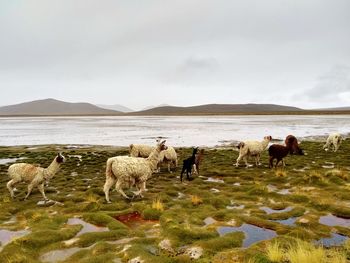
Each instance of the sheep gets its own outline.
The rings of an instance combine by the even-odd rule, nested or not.
[[[285,140],[286,147],[287,146],[288,146],[290,150],[290,154],[293,154],[304,155],[304,151],[300,148],[299,147],[298,141],[296,137],[292,135],[288,135]]]
[[[107,160],[106,171],[106,180],[103,189],[107,203],[110,203],[109,194],[109,190],[116,181],[116,189],[121,195],[127,199],[131,199],[124,192],[122,188],[124,184],[129,183],[129,187],[133,185],[137,185],[138,191],[134,192],[134,196],[138,196],[143,197],[142,194],[146,187],[146,182],[152,175],[155,171],[159,160],[159,156],[161,152],[167,149],[167,147],[164,140],[155,147],[151,153],[148,158],[144,158],[125,156],[119,156],[110,158]]]
[[[339,148],[343,139],[341,135],[338,133],[332,133],[334,134],[330,134],[326,141],[326,143],[323,147],[324,150],[327,151],[331,149],[333,146],[333,151],[336,152]]]
[[[34,187],[38,187],[39,192],[41,193],[45,201],[48,200],[45,194],[44,189],[44,182],[52,178],[59,170],[62,163],[65,162],[65,157],[59,152],[50,165],[46,168],[38,167],[31,164],[24,163],[20,163],[12,164],[8,169],[8,174],[11,179],[7,184],[8,189],[12,198],[14,198],[14,194],[13,187],[18,183],[24,181],[28,183],[28,191],[25,197],[25,201],[29,197]]]
[[[177,154],[174,148],[170,146],[168,146],[168,149],[164,151],[161,152],[160,155],[158,166],[158,172],[160,172],[160,167],[161,163],[166,163],[168,166],[168,172],[171,173],[171,172],[170,168],[172,163],[175,168],[178,166]]]
[[[195,158],[195,162],[193,166],[194,171],[194,175],[195,174],[199,175],[199,167],[201,163],[204,158],[204,149],[201,149],[199,153],[196,154]]]
[[[249,167],[247,160],[249,156],[255,156],[256,166],[261,165],[260,161],[260,157],[261,153],[265,150],[272,138],[271,136],[265,136],[263,141],[259,142],[260,141],[249,141],[238,143],[240,144],[236,147],[239,149],[239,155],[236,162],[236,167],[238,167],[241,160],[244,159],[247,168],[248,167]]]
[[[181,183],[182,181],[183,174],[186,170],[186,175],[188,180],[190,180],[190,176],[192,172],[192,168],[195,163],[195,156],[198,150],[198,146],[197,148],[193,148],[193,151],[191,157],[187,158],[188,159],[183,160],[183,165],[180,177]]]
[[[275,167],[275,169],[281,160],[284,167],[285,165],[283,158],[287,156],[292,150],[291,145],[287,145],[287,146],[276,144],[274,144],[270,146],[268,150],[269,154],[269,168],[272,168],[273,166],[273,160],[276,159],[277,159],[277,161]]]

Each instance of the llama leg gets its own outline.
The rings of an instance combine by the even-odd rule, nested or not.
[[[244,156],[244,158],[243,159],[247,168],[249,167],[248,160],[248,156]]]
[[[238,167],[239,165],[240,160],[241,162],[242,156],[240,153],[238,158],[237,158],[235,166]]]
[[[199,175],[198,174],[198,170],[197,172],[196,164],[193,164],[193,174]]]
[[[118,178],[116,185],[116,189],[121,195],[127,199],[129,199],[131,198],[127,196],[124,192],[122,188],[123,181],[122,181],[119,179]]]
[[[146,182],[140,182],[142,183],[138,183],[137,186],[139,190],[134,192],[133,191],[134,196],[141,196],[139,197],[143,198],[142,192],[146,191]]]
[[[282,159],[277,159],[277,161],[275,167],[276,168],[277,168],[278,164],[281,160]]]
[[[15,183],[16,185],[18,181],[15,180],[15,179],[10,180],[7,184],[7,188],[9,191],[12,199],[13,197],[14,199],[14,195],[13,186],[15,186]]]
[[[168,172],[171,173],[172,173],[171,168],[170,170],[171,163],[169,161],[168,166]]]
[[[31,182],[28,186],[28,191],[26,197],[25,195],[25,200],[28,198],[32,191],[34,187],[34,184],[32,183]]]
[[[42,195],[45,201],[46,201],[50,200],[46,197],[44,190],[44,183],[40,184],[37,186],[37,187],[39,191]]]
[[[105,198],[107,202],[107,203],[111,203],[110,199],[109,198],[109,192],[110,188],[114,185],[115,181],[115,179],[109,176],[107,178],[106,176],[106,181],[104,185],[103,190],[105,194]]]
[[[180,177],[180,181],[182,182],[183,174],[185,171],[185,166],[183,166]]]
[[[269,159],[269,167],[270,169],[273,168],[273,160],[274,160],[273,156],[270,156]]]

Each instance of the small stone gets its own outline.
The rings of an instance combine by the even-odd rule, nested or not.
[[[310,223],[309,222],[309,220],[305,218],[301,218],[298,222],[304,224]]]
[[[134,258],[128,261],[128,263],[142,263],[145,261],[143,260],[139,257],[135,257],[137,258]]]
[[[158,245],[161,250],[164,250],[171,253],[174,253],[174,251],[171,245],[171,241],[169,239],[165,239],[161,241]]]
[[[74,244],[78,241],[79,241],[79,238],[74,238],[64,241],[63,242],[64,245],[68,247],[69,246],[73,245]]]
[[[227,225],[232,226],[236,226],[237,224],[236,220],[235,219],[231,219],[231,220],[227,222]]]
[[[198,259],[202,256],[203,252],[203,249],[200,247],[192,247],[187,249],[186,248],[185,254],[189,256],[190,258],[194,259]]]

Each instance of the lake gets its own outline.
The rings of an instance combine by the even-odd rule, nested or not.
[[[102,117],[20,117],[0,118],[0,146],[55,144],[75,144],[126,146],[133,143],[153,144],[156,137],[161,136],[166,138],[169,145],[178,146],[215,146],[248,139],[260,140],[266,135],[270,135],[275,139],[283,139],[291,133],[300,139],[315,139],[333,132],[339,132],[347,135],[350,131],[350,115],[319,115],[315,116],[293,115],[256,115],[252,116],[124,116]]]

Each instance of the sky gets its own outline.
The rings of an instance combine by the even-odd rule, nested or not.
[[[215,103],[270,103],[295,106],[305,108],[316,108],[350,106],[350,1],[346,0],[211,0],[137,0],[0,0],[0,105],[7,105],[39,99],[53,98],[71,102],[88,102],[98,104],[121,104],[136,110],[152,105],[167,104],[181,106],[188,106]]]

